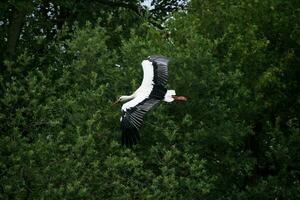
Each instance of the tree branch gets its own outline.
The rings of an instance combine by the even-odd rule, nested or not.
[[[16,53],[17,42],[18,42],[21,32],[25,19],[25,13],[15,7],[12,7],[11,9],[11,13],[9,19],[8,33],[7,48],[6,53],[7,51],[7,56],[11,59],[13,59],[15,57]]]
[[[113,8],[117,8],[120,7],[128,9],[133,11],[138,15],[141,17],[145,17],[146,13],[146,12],[143,7],[142,7],[137,4],[133,4],[122,2],[116,2],[104,0],[105,1],[100,1],[96,2],[98,3],[109,6]],[[163,29],[163,26],[154,20],[153,16],[149,16],[148,19],[150,24],[151,24],[155,27],[161,30]]]
[[[119,7],[126,8],[135,12],[136,14],[141,15],[143,14],[143,9],[139,6],[136,4],[127,3],[118,1],[118,2],[111,1],[107,0],[101,0],[96,2],[104,5],[107,5],[113,8]]]

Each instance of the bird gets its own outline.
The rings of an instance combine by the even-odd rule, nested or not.
[[[145,114],[150,111],[153,107],[157,105],[162,101],[169,103],[175,101],[187,101],[187,98],[184,96],[176,96],[175,90],[167,90],[166,86],[168,78],[168,64],[170,59],[164,56],[160,55],[152,55],[144,59],[141,64],[143,69],[143,78],[142,82],[140,86],[135,92],[130,95],[126,95],[120,96],[114,104],[120,103],[124,103],[121,108],[120,126],[122,132],[121,141],[122,145],[127,147],[131,147],[137,144],[140,139],[139,129],[142,127],[144,119]]]

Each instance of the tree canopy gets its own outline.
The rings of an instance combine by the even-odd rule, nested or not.
[[[0,90],[0,199],[300,199],[300,193],[300,55],[300,2],[296,0],[267,0],[263,1],[243,0],[205,0],[175,1],[153,0],[150,7],[144,6],[143,1],[111,0],[107,1],[39,0],[26,1],[8,0],[0,3],[0,47],[1,51]],[[139,144],[132,148],[121,147],[119,122],[120,108],[111,106],[118,95],[130,93],[137,89],[142,79],[141,60],[154,53],[170,57],[168,87],[189,98],[186,103],[163,103],[147,115]]]

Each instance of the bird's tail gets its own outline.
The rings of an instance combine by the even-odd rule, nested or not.
[[[167,90],[167,91],[164,97],[164,101],[166,102],[170,102],[174,101],[173,95],[174,97],[176,94],[175,90]]]

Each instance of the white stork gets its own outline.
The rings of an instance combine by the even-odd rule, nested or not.
[[[138,89],[131,95],[127,96],[121,96],[114,104],[121,102],[128,102],[122,105],[121,112],[121,118],[120,118],[122,134],[122,145],[129,147],[136,144],[140,138],[138,130],[140,129],[143,123],[143,118],[145,114],[157,104],[161,101],[170,102],[175,100],[180,101],[187,101],[186,97],[182,96],[176,96],[175,90],[167,90],[165,87],[167,82],[168,76],[168,65],[169,59],[163,56],[155,55],[150,56],[141,63],[143,68],[143,79],[142,83]]]

